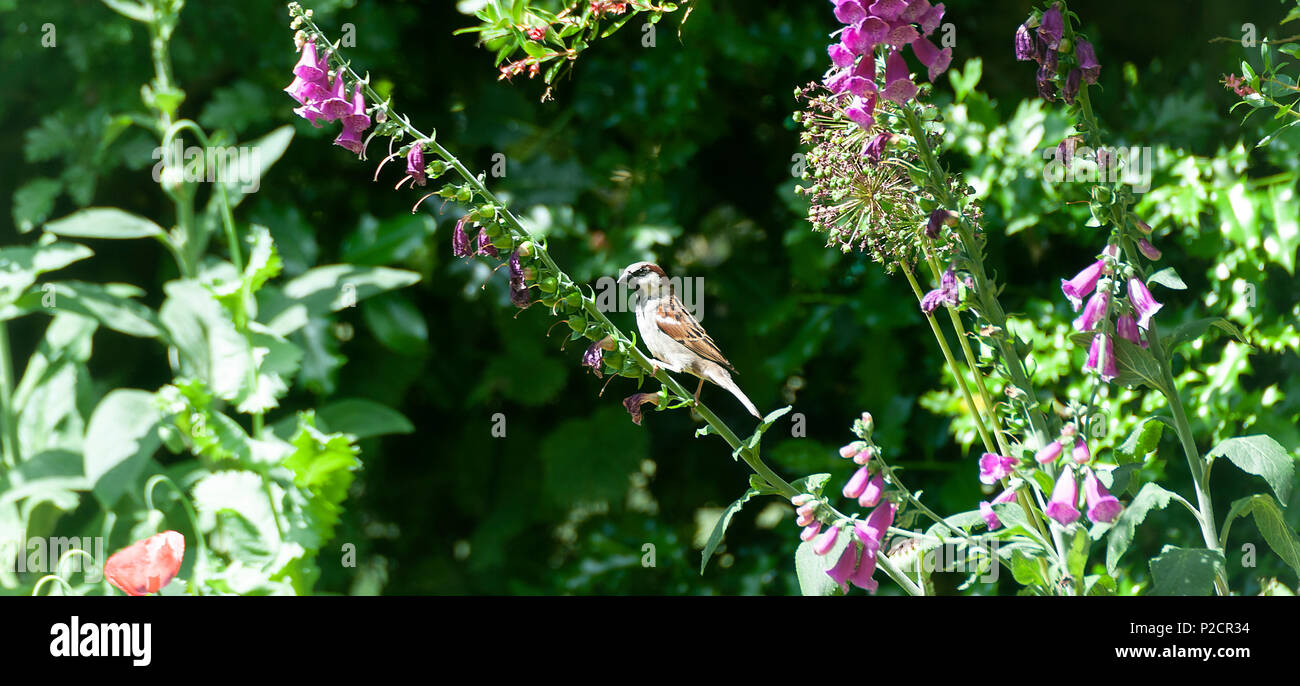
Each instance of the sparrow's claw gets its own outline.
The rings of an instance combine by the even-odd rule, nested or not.
[[[700,377],[699,384],[697,385],[697,389],[694,395],[694,402],[697,407],[700,403],[699,402],[699,397],[701,392],[704,379]]]

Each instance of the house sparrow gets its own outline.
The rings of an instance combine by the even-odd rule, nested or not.
[[[703,381],[707,379],[732,393],[753,416],[762,418],[755,406],[736,385],[727,370],[735,371],[697,320],[685,307],[674,291],[668,277],[659,266],[648,262],[637,262],[627,267],[618,278],[618,283],[626,283],[638,294],[635,310],[638,328],[644,342],[659,366],[673,372],[688,372],[700,378],[694,398],[698,404]]]

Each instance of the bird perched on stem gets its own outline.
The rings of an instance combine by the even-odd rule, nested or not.
[[[619,277],[618,283],[625,283],[638,293],[635,310],[638,328],[642,338],[655,360],[656,369],[660,366],[672,372],[687,372],[701,379],[693,398],[697,405],[704,380],[708,380],[732,393],[753,416],[762,418],[756,408],[735,383],[728,372],[735,370],[697,320],[686,308],[675,292],[667,274],[658,266],[649,262],[637,262],[627,267]]]

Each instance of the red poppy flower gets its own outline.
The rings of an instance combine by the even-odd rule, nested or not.
[[[138,596],[155,593],[168,584],[180,569],[184,556],[184,537],[176,531],[166,531],[132,544],[109,557],[105,566],[105,574],[110,583],[129,595]]]

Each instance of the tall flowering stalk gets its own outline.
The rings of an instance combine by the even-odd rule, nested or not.
[[[591,342],[581,358],[581,365],[597,370],[602,365],[613,375],[634,379],[640,387],[650,371],[661,386],[658,392],[636,393],[623,400],[633,420],[640,424],[643,406],[649,404],[660,410],[690,407],[709,425],[696,434],[719,434],[756,475],[750,482],[762,492],[792,498],[804,492],[775,473],[760,457],[757,446],[762,433],[790,407],[768,415],[752,437],[742,440],[726,423],[638,349],[634,341],[615,326],[573,279],[560,269],[549,254],[545,240],[532,235],[500,199],[485,185],[485,174],[474,174],[436,139],[436,132],[425,134],[392,107],[391,100],[383,100],[357,72],[313,20],[311,12],[295,2],[288,5],[300,57],[299,65],[310,64],[322,73],[334,73],[330,93],[353,92],[353,114],[367,116],[378,124],[357,148],[338,143],[364,159],[370,142],[377,137],[389,137],[395,145],[408,135],[413,141],[381,160],[375,178],[388,160],[405,155],[407,162],[406,176],[415,186],[452,172],[461,180],[422,195],[412,211],[432,196],[470,207],[453,230],[452,251],[458,257],[485,256],[496,260],[506,251],[511,303],[522,308],[538,303],[565,317],[573,340],[585,339]],[[296,99],[302,94],[305,107],[294,112],[311,120],[313,107],[320,112],[329,96],[304,91],[297,78],[305,78],[295,70],[295,81],[285,90]],[[909,593],[923,593],[881,550],[874,562]],[[479,237],[486,237],[495,253],[480,242],[471,250],[467,225],[480,226]],[[421,168],[427,154],[435,158]],[[311,71],[320,86],[322,77]],[[348,120],[341,120],[346,133]]]

